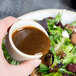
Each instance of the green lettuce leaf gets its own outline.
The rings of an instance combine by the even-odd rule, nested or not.
[[[12,58],[8,53],[5,47],[5,37],[3,40],[2,47],[4,56],[8,63],[12,64],[13,65],[17,65],[21,63],[17,61]]]
[[[48,73],[49,69],[45,64],[40,64],[39,71],[41,73],[46,73],[44,74]]]
[[[54,73],[54,72],[49,74],[43,75],[41,76],[62,76],[62,74],[58,72]]]
[[[76,21],[75,21],[70,24],[72,26],[76,26]]]
[[[61,61],[57,55],[56,57],[55,47],[53,45],[50,49],[50,53],[51,51],[54,56],[54,61],[51,67],[53,68],[55,66],[59,63],[61,62]]]

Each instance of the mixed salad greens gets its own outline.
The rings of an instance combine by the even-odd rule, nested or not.
[[[42,58],[42,62],[38,68],[37,67],[38,71],[37,69],[38,73],[38,76],[76,76],[76,30],[75,32],[76,26],[76,21],[72,22],[74,23],[68,24],[67,23],[64,27],[61,21],[62,12],[61,15],[59,12],[56,17],[52,18],[54,17],[49,17],[45,19],[41,20],[43,21],[38,21],[38,23],[39,23],[45,28],[48,33],[49,37],[51,41],[51,47],[48,53],[49,54],[44,55]],[[4,41],[3,40],[2,50],[3,48],[4,55],[6,59],[10,64],[14,64],[15,65],[20,64],[20,62],[18,62],[12,58],[11,57],[7,52],[6,50]]]
[[[74,23],[68,24],[67,23],[64,27],[63,24],[61,22],[61,18],[62,14],[58,13],[58,15],[54,18],[50,17],[46,18],[46,20],[48,28],[48,34],[51,41],[51,47],[49,53],[43,58],[44,59],[42,60],[46,62],[42,62],[42,63],[39,68],[39,70],[40,76],[76,76],[76,67],[75,69],[76,65],[76,41],[75,43],[76,37],[76,32],[74,31],[76,28],[76,21],[72,22]],[[73,36],[75,37],[72,37]],[[51,53],[53,54],[50,54]]]
[[[17,61],[12,58],[8,53],[5,47],[5,37],[3,40],[2,47],[5,59],[7,60],[9,64],[16,65],[20,64],[21,63]]]

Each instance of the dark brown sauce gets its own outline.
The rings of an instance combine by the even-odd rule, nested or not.
[[[33,54],[41,53],[46,54],[48,51],[50,47],[50,40],[46,34],[40,30],[34,27],[28,26],[30,27],[24,27],[17,30],[12,34],[12,38],[13,42],[17,49],[18,48],[21,52],[31,55],[35,55]]]

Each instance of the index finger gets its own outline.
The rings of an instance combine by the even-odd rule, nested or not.
[[[0,44],[1,44],[4,37],[6,33],[8,28],[17,21],[18,21],[18,19],[14,17],[10,16],[5,18],[1,20],[0,21]]]

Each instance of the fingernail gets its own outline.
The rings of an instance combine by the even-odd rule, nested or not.
[[[41,60],[39,59],[35,59],[34,62],[35,67],[39,66],[41,62]]]

